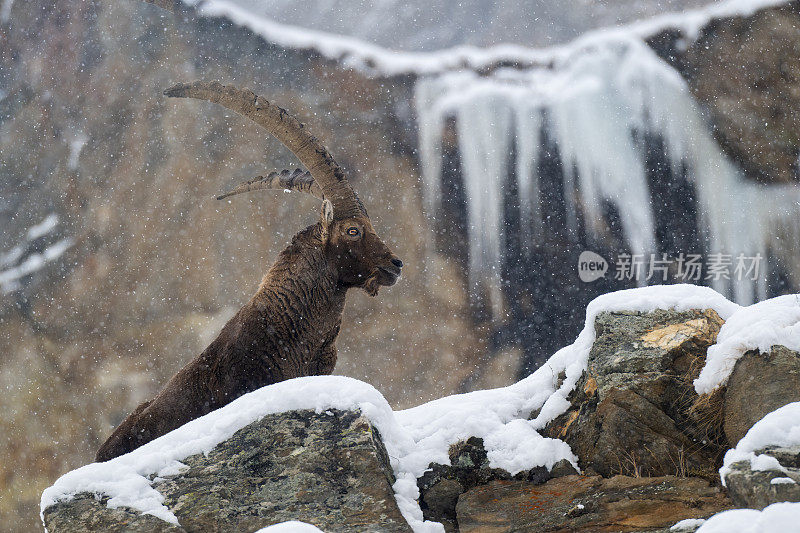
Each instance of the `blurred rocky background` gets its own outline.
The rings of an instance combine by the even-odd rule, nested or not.
[[[380,234],[405,262],[403,280],[374,299],[355,291],[349,298],[341,331],[336,372],[373,383],[397,409],[458,391],[506,385],[531,366],[521,366],[521,337],[483,317],[470,304],[464,254],[465,231],[431,237],[431,221],[423,215],[413,99],[415,76],[367,76],[309,50],[293,50],[274,45],[223,18],[197,17],[186,7],[175,15],[141,2],[96,0],[3,2],[0,16],[0,354],[0,530],[37,530],[39,493],[59,475],[91,460],[97,447],[136,404],[153,395],[172,374],[207,345],[230,316],[255,291],[263,274],[294,233],[316,220],[319,204],[303,196],[269,192],[218,202],[213,197],[231,185],[269,171],[297,166],[293,156],[265,133],[234,114],[201,102],[169,101],[160,93],[175,82],[203,78],[247,87],[292,111],[324,142],[351,177]],[[780,181],[793,180],[798,143],[792,124],[796,119],[800,22],[795,3],[713,29],[698,48],[680,48],[680,32],[653,37],[653,47],[696,83],[696,92],[720,128],[720,139],[748,165]],[[537,338],[564,345],[579,332],[586,301],[604,288],[581,291],[570,271],[554,260],[564,279],[547,289],[549,299],[567,295],[558,312],[537,320],[520,316],[515,324],[535,322]],[[732,140],[764,113],[780,117],[780,129],[748,130],[761,147],[752,154]],[[752,42],[760,43],[747,60],[764,67],[763,84],[752,77],[761,71],[724,62]],[[727,79],[725,94],[747,99],[748,107],[721,105],[713,89],[719,78]],[[786,91],[770,93],[776,64]],[[550,345],[542,341],[525,349],[549,356]],[[536,304],[526,292],[526,311]]]

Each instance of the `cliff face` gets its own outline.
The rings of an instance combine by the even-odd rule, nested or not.
[[[0,253],[5,254],[24,242],[26,254],[52,257],[52,246],[67,239],[63,252],[36,272],[16,279],[14,289],[0,296],[0,377],[3,388],[0,423],[0,522],[26,531],[34,527],[39,492],[58,474],[89,460],[106,435],[136,404],[155,393],[167,378],[211,341],[227,318],[254,292],[263,273],[292,235],[316,219],[319,206],[309,198],[269,193],[222,203],[212,197],[230,184],[297,163],[283,147],[240,117],[203,103],[166,101],[160,91],[179,80],[216,79],[249,88],[293,111],[327,146],[351,176],[379,231],[405,263],[403,280],[374,299],[353,292],[345,311],[336,372],[371,381],[396,405],[404,406],[459,390],[505,384],[515,377],[519,357],[514,347],[485,360],[487,338],[502,348],[504,332],[473,324],[467,304],[465,265],[453,254],[439,255],[422,214],[413,105],[414,76],[367,77],[309,51],[289,50],[269,43],[223,19],[197,18],[188,12],[176,17],[141,2],[35,0],[14,3],[0,34]],[[749,77],[729,76],[736,63],[716,63],[698,47],[682,58],[682,73],[692,72],[696,95],[708,106],[726,144],[776,181],[790,180],[790,162],[799,142],[790,135],[796,102],[790,69],[780,96],[763,89]],[[761,51],[751,56],[769,65],[793,64],[792,33],[800,22],[793,7],[758,17]],[[717,50],[746,46],[750,39],[737,21],[727,21],[705,37]],[[763,95],[748,105],[749,115],[714,95],[715,80],[723,77],[740,95],[753,90]],[[582,316],[578,311],[562,314],[563,324],[536,323],[538,329],[573,338]],[[774,107],[786,116],[766,133],[752,126]],[[55,213],[59,223],[46,236],[31,240],[31,230]],[[784,45],[773,49],[767,44],[771,24],[779,24]],[[749,128],[755,140],[736,148],[738,131]],[[437,240],[456,242],[463,236],[450,233]],[[583,309],[580,298],[567,302],[573,309]],[[24,256],[1,268],[20,266]],[[559,298],[549,287],[546,298]]]
[[[789,2],[783,6],[759,11],[747,18],[724,18],[712,21],[702,29],[699,36],[686,47],[686,34],[674,30],[662,32],[649,38],[649,43],[659,55],[678,69],[687,81],[696,99],[705,108],[719,144],[753,179],[766,183],[789,183],[798,181],[798,152],[800,144],[797,134],[800,117],[796,111],[800,78],[800,2]]]

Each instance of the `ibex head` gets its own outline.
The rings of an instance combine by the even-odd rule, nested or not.
[[[363,288],[368,294],[375,296],[381,286],[392,286],[401,274],[402,261],[390,251],[378,236],[369,219],[364,216],[330,221],[327,228],[326,253],[331,261],[338,266],[340,282],[350,286]]]
[[[239,113],[264,127],[298,157],[308,170],[274,172],[265,177],[259,176],[218,197],[222,199],[237,194],[254,190],[277,189],[301,191],[319,198],[322,202],[320,221],[320,236],[328,262],[336,268],[341,283],[349,287],[361,287],[372,296],[376,295],[380,287],[393,285],[400,275],[403,263],[378,236],[362,203],[348,182],[341,169],[323,145],[305,129],[303,125],[284,110],[248,91],[215,83],[196,82],[191,84],[179,84],[165,91],[166,96],[195,98],[217,103]]]

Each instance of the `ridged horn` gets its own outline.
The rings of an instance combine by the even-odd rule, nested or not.
[[[334,219],[340,219],[365,215],[355,194],[341,169],[323,145],[305,129],[304,125],[284,110],[251,92],[215,82],[198,82],[178,84],[164,91],[165,96],[191,98],[209,101],[223,106],[242,115],[265,128],[292,152],[308,170],[327,198],[332,202],[334,209]]]
[[[260,190],[289,190],[308,193],[321,200],[325,199],[324,193],[308,171],[304,171],[300,169],[295,169],[294,171],[284,170],[280,172],[272,172],[267,177],[259,176],[241,184],[234,188],[218,196],[217,199],[220,200],[242,193]]]

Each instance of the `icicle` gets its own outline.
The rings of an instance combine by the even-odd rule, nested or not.
[[[440,185],[442,150],[441,146],[444,123],[444,117],[436,111],[436,102],[443,92],[434,80],[424,80],[415,85],[415,104],[417,111],[417,116],[420,158],[423,183],[423,202],[428,215],[434,218],[440,195],[441,183]]]
[[[539,183],[536,175],[541,140],[540,136],[542,125],[542,113],[540,108],[533,106],[523,98],[515,103],[515,115],[517,151],[516,171],[518,182],[518,194],[520,205],[521,225],[521,242],[523,251],[526,255],[531,251],[530,243],[540,241],[543,229],[540,200]]]
[[[507,181],[508,170],[507,166],[513,132],[512,112],[507,100],[496,95],[488,94],[478,96],[458,106],[457,127],[460,154],[462,158],[465,188],[468,199],[468,215],[470,239],[470,270],[472,286],[478,286],[481,279],[485,280],[491,307],[496,317],[503,309],[501,286],[501,247],[503,240],[503,189]]]

